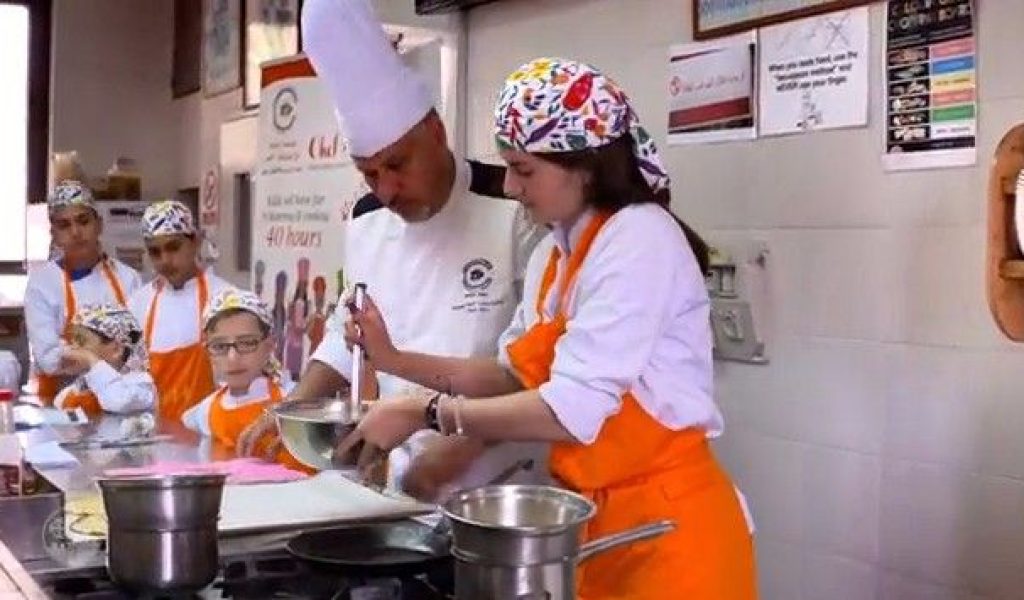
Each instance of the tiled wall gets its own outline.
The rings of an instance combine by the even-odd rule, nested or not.
[[[889,175],[881,170],[883,107],[881,95],[884,3],[872,7],[872,96],[870,128],[744,143],[664,149],[674,179],[674,208],[715,241],[728,244],[761,239],[770,249],[767,299],[760,308],[772,364],[766,367],[719,365],[718,396],[729,421],[718,449],[750,499],[757,519],[761,589],[766,600],[962,600],[1024,598],[1024,350],[1002,340],[989,317],[984,294],[984,196],[990,155],[1007,127],[1024,121],[1023,0],[979,1],[981,96],[979,168]],[[505,73],[537,55],[566,55],[595,63],[616,77],[635,98],[641,116],[658,139],[664,139],[667,45],[689,39],[690,2],[682,0],[504,0],[469,13],[469,154],[491,157],[490,108]]]

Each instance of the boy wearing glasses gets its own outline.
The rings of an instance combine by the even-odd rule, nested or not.
[[[291,389],[292,383],[283,376],[281,366],[274,357],[273,319],[268,305],[252,292],[233,289],[223,291],[212,299],[203,316],[203,332],[205,344],[219,381],[224,384],[194,406],[183,412],[182,422],[189,428],[203,435],[213,438],[218,444],[230,449],[235,447],[239,434],[262,415],[272,405],[282,400]],[[262,456],[274,451],[274,456],[266,456],[293,467],[299,466],[285,451],[264,447]]]

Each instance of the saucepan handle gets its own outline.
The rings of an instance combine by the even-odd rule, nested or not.
[[[602,552],[610,550],[619,546],[660,536],[675,529],[675,521],[663,520],[630,529],[594,540],[585,544],[581,547],[577,556],[577,563],[582,562]]]

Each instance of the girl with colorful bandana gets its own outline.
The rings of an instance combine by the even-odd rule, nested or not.
[[[133,315],[124,308],[107,304],[83,307],[74,316],[71,327],[71,344],[63,349],[62,361],[83,373],[76,381],[62,390],[55,399],[55,406],[66,410],[81,408],[90,416],[98,415],[104,411],[114,413],[130,413],[150,410],[156,403],[156,387],[149,372],[146,351],[142,342],[142,331]]]
[[[430,386],[440,379],[465,400],[447,395],[393,397],[376,401],[335,452],[344,457],[359,447],[361,462],[369,465],[424,427],[490,442],[551,441],[550,474],[560,484],[591,499],[598,510],[584,528],[583,542],[650,522],[673,520],[676,529],[660,537],[614,549],[580,564],[576,597],[581,599],[652,600],[751,600],[756,597],[753,540],[740,497],[707,441],[723,433],[723,418],[714,400],[710,303],[702,272],[707,264],[707,249],[701,240],[669,211],[669,177],[651,138],[642,127],[626,94],[611,78],[585,63],[546,57],[530,62],[508,76],[495,108],[495,135],[499,152],[508,166],[504,191],[524,205],[537,222],[551,226],[551,235],[536,248],[526,270],[523,299],[499,344],[497,360],[432,356],[396,349],[372,300],[347,323],[346,340],[363,346],[378,371]]]

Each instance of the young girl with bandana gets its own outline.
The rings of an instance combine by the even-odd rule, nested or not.
[[[83,373],[76,366],[62,360],[64,350],[70,341],[71,322],[78,310],[85,305],[106,304],[125,307],[131,294],[142,285],[137,272],[123,263],[105,255],[100,240],[104,224],[96,209],[91,191],[80,182],[67,180],[59,183],[47,200],[52,242],[57,254],[55,258],[30,270],[25,296],[26,327],[36,370],[37,394],[44,403],[51,403],[64,384]]]
[[[63,389],[54,400],[56,406],[66,410],[81,408],[90,416],[96,416],[105,411],[113,413],[131,413],[149,410],[156,404],[156,387],[148,371],[148,362],[145,347],[141,342],[142,331],[133,315],[123,307],[104,304],[84,307],[74,315],[70,330],[71,344],[63,348],[62,361],[83,373],[75,382]]]
[[[252,292],[232,289],[223,291],[212,299],[203,316],[203,330],[205,346],[211,357],[215,371],[223,385],[182,414],[182,422],[189,428],[213,439],[220,445],[228,449],[235,449],[240,433],[260,417],[268,408],[284,399],[293,386],[274,356],[273,318],[267,304]],[[257,454],[293,467],[300,466],[286,452],[278,448],[264,447]]]
[[[672,533],[600,554],[579,566],[579,599],[656,600],[750,600],[756,597],[753,540],[740,495],[712,453],[708,440],[722,434],[723,418],[713,398],[712,341],[709,314],[710,304],[702,272],[707,260],[705,244],[669,211],[669,178],[649,135],[644,131],[625,93],[611,79],[587,64],[561,59],[537,59],[510,74],[497,102],[495,130],[499,151],[509,167],[504,191],[521,202],[538,222],[551,226],[550,236],[536,248],[527,268],[523,300],[500,342],[497,360],[430,356],[396,349],[372,300],[346,324],[346,339],[362,345],[378,370],[429,386],[441,379],[469,400],[445,395],[393,397],[376,402],[337,451],[344,456],[360,447],[360,461],[369,465],[418,430],[428,428],[493,442],[520,440],[550,441],[550,473],[558,483],[591,499],[597,506],[596,516],[584,526],[584,541],[667,518],[677,525]]]
[[[155,279],[132,295],[128,306],[143,327],[143,339],[150,357],[150,368],[159,393],[158,418],[170,421],[180,420],[182,413],[212,392],[215,386],[210,358],[202,342],[202,316],[212,297],[231,286],[200,263],[201,236],[195,225],[192,213],[185,205],[177,201],[165,200],[149,205],[143,215],[143,237],[148,256],[157,274]]]

